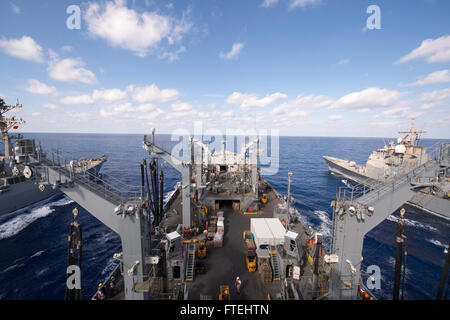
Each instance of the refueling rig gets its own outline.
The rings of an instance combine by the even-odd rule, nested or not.
[[[326,253],[322,246],[324,236],[304,226],[298,219],[299,213],[290,203],[290,191],[286,198],[277,193],[261,176],[257,161],[260,150],[258,139],[243,145],[240,153],[221,151],[209,152],[208,145],[190,137],[188,159],[182,159],[157,145],[153,134],[151,140],[144,136],[143,147],[152,158],[148,165],[146,159],[140,164],[142,185],[126,190],[122,189],[118,181],[111,182],[86,172],[78,172],[42,157],[41,165],[36,167],[42,178],[38,185],[49,185],[60,190],[121,237],[122,251],[113,255],[121,262],[112,274],[118,287],[111,299],[217,299],[220,287],[233,285],[237,275],[245,284],[241,299],[359,299],[361,290],[369,291],[362,285],[360,268],[364,238],[366,234],[404,204],[413,194],[412,189],[420,184],[449,178],[450,143],[442,143],[434,158],[395,180],[372,189],[364,188],[341,189],[333,203],[333,226],[330,252]],[[255,232],[257,272],[247,271],[245,259],[247,253],[242,236],[255,220],[266,220],[266,236],[264,240]],[[172,166],[181,173],[182,179],[166,203],[162,203],[164,178],[161,160]],[[207,256],[200,261],[197,255],[198,242],[206,243]],[[285,234],[273,231],[281,225]],[[237,298],[236,293],[231,289],[231,298]],[[289,183],[292,174],[287,175]]]

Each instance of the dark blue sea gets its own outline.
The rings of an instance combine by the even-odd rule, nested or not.
[[[67,197],[62,197],[30,208],[16,216],[0,222],[0,299],[48,299],[55,300],[64,299],[67,261],[67,236],[70,224],[73,220],[72,209],[76,207],[80,209],[79,219],[83,233],[82,293],[84,299],[90,299],[101,281],[113,270],[117,262],[113,258],[113,254],[121,251],[120,239],[117,235]],[[298,210],[304,223],[323,233],[326,238],[325,246],[329,246],[331,233],[331,212],[330,202],[334,199],[337,187],[343,186],[341,179],[330,174],[322,156],[327,155],[355,161],[360,164],[364,164],[371,152],[384,146],[383,138],[280,137],[280,167],[277,174],[265,177],[280,194],[287,194],[287,172],[293,172],[291,188],[295,206]],[[447,247],[450,241],[450,222],[421,212],[411,207],[407,207],[405,233],[408,238],[408,251],[406,269],[405,299],[434,299],[442,271]],[[104,154],[109,156],[101,171],[130,185],[138,185],[140,180],[139,163],[148,156],[142,148],[142,135],[66,134],[41,134],[24,134],[39,141],[46,150],[59,149],[72,154],[74,158],[95,157]],[[381,270],[381,289],[373,292],[380,299],[392,299],[395,248],[396,212],[367,235],[364,244],[362,270],[367,270],[368,265],[378,265]],[[167,165],[165,169],[165,192],[170,193],[181,176],[176,170]],[[157,136],[158,142],[170,147],[170,136]],[[427,148],[440,140],[424,139],[421,144]]]

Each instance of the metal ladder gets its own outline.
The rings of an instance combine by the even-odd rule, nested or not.
[[[193,281],[195,265],[195,255],[196,247],[195,243],[189,243],[187,246],[187,257],[186,276],[186,281]]]
[[[270,259],[272,268],[273,276],[273,281],[280,281],[281,279],[280,266],[277,252],[276,247],[272,246],[270,248]]]

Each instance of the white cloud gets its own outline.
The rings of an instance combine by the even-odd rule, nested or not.
[[[152,102],[167,102],[172,100],[176,100],[178,98],[179,94],[178,90],[174,89],[160,89],[154,84],[144,87],[136,87],[133,85],[127,86],[127,92],[129,92],[133,99],[133,100],[141,103]]]
[[[35,79],[28,79],[29,85],[29,87],[25,89],[27,91],[34,94],[45,95],[52,95],[57,96],[58,94],[56,87],[51,87]]]
[[[44,104],[43,107],[47,109],[54,110],[56,110],[58,107],[54,104]]]
[[[41,113],[37,112],[33,112],[31,115],[34,117],[38,117],[41,116]]]
[[[417,80],[416,82],[403,85],[401,85],[407,87],[416,86],[423,86],[435,84],[439,83],[443,83],[450,82],[450,73],[448,69],[447,69],[445,70],[444,70],[433,72],[429,74],[425,77],[422,79]]]
[[[342,97],[330,106],[329,109],[364,109],[385,108],[393,105],[399,101],[403,97],[409,93],[400,92],[395,90],[382,89],[373,87],[360,91],[351,93],[346,95]]]
[[[312,109],[318,109],[330,106],[334,101],[333,99],[326,96],[320,96],[310,95],[306,96],[300,93],[295,99],[281,104],[275,108],[270,112],[271,116],[276,117],[278,123],[283,123],[283,125],[292,125],[299,120],[306,118],[310,115]],[[304,110],[306,109],[311,109],[308,111]]]
[[[268,95],[267,94],[264,98],[258,99],[258,95],[252,94],[235,92],[226,99],[226,103],[232,105],[240,105],[243,110],[246,111],[250,110],[252,108],[260,108],[265,107],[277,101],[278,100],[287,98],[287,95],[283,94],[279,92]]]
[[[68,53],[73,51],[73,47],[69,45],[68,45],[61,47],[60,51],[63,53]]]
[[[75,119],[76,119],[76,122],[89,121],[93,119],[93,113],[91,112],[76,112],[70,111],[66,114]]]
[[[93,84],[97,83],[97,79],[94,73],[89,70],[84,68],[84,62],[80,59],[76,59],[68,58],[60,60],[58,58],[54,58],[49,63],[48,70],[49,76],[53,79],[58,81],[69,82],[73,83],[78,82],[86,84]]]
[[[348,59],[343,59],[338,62],[339,65],[344,65],[349,63],[350,59],[346,58]]]
[[[384,117],[385,118],[408,118],[408,116],[410,113],[410,108],[408,107],[397,107],[399,108],[395,108],[383,111],[381,114],[374,116],[374,118]]]
[[[234,43],[232,46],[232,50],[227,53],[223,53],[221,52],[219,56],[220,56],[220,58],[229,60],[233,59],[237,59],[237,58],[239,54],[243,48],[245,44],[246,43]]]
[[[164,49],[162,49],[160,54],[159,57],[161,59],[168,59],[170,63],[171,62],[178,60],[180,54],[186,51],[186,48],[183,46],[181,46],[178,50],[174,51],[168,51]]]
[[[86,11],[85,18],[88,30],[92,36],[101,38],[107,41],[112,47],[119,47],[133,52],[139,56],[143,57],[148,54],[149,49],[156,48],[164,38],[171,44],[182,39],[183,35],[188,32],[192,28],[192,24],[189,19],[190,10],[184,13],[182,19],[178,20],[168,16],[161,15],[155,12],[147,12],[139,13],[134,10],[128,8],[125,0],[116,0],[113,2],[108,2],[104,4],[90,3]]]
[[[419,59],[424,59],[426,62],[431,63],[447,62],[450,61],[450,35],[446,35],[436,39],[427,39],[422,42],[420,46],[408,54],[404,56],[394,64],[399,64],[407,62],[412,60]]]
[[[83,105],[92,104],[97,102],[104,103],[113,103],[125,100],[127,96],[126,92],[119,89],[111,89],[107,90],[93,90],[92,94],[86,94],[75,96],[68,96],[60,100],[61,104],[74,105]]]
[[[399,127],[401,123],[400,121],[371,121],[367,123],[369,124],[368,125],[380,128],[395,128],[395,129]]]
[[[289,4],[289,8],[292,9],[299,8],[303,8],[309,6],[320,4],[323,1],[321,0],[291,0]]]
[[[179,94],[177,90],[173,89],[160,89],[154,84],[140,88],[133,85],[128,86],[125,90],[117,89],[93,90],[91,94],[83,94],[76,96],[67,96],[60,100],[60,103],[68,105],[86,105],[96,103],[111,104],[125,101],[131,99],[140,103],[155,102],[165,102],[177,99]],[[120,105],[124,106],[125,104]]]
[[[399,107],[393,108],[386,110],[381,113],[374,116],[372,117],[375,119],[379,118],[390,119],[408,119],[412,117],[416,118],[421,117],[425,113],[412,110],[410,107],[405,106],[401,106]]]
[[[21,11],[20,6],[19,8],[16,4],[12,3],[11,4],[11,9],[13,12],[13,13],[17,14],[21,14]]]
[[[119,115],[123,118],[129,119],[150,120],[154,119],[158,117],[165,112],[163,111],[152,104],[146,104],[140,105],[136,107],[129,103],[125,103],[111,109],[106,108],[100,109],[100,114],[102,117],[109,118],[114,117]]]
[[[445,89],[422,93],[419,98],[419,101],[424,104],[420,108],[422,109],[428,109],[445,104],[450,102],[450,87]]]
[[[332,114],[334,115],[330,115],[328,119],[328,120],[333,121],[343,120],[344,117],[342,115],[338,115]]]
[[[263,7],[268,8],[272,6],[273,6],[279,2],[279,0],[264,0],[262,4],[260,5]]]
[[[0,50],[7,54],[21,59],[38,62],[40,63],[44,62],[43,52],[42,47],[35,42],[32,38],[24,35],[21,39],[11,39],[9,40],[3,37],[0,40]]]
[[[84,94],[86,95],[72,96],[68,96],[60,100],[60,103],[67,105],[84,105],[93,104],[94,102],[94,100],[91,95],[90,95]]]
[[[176,112],[184,112],[191,111],[193,108],[192,104],[178,101],[171,104],[172,111],[173,110]]]
[[[92,99],[96,101],[104,102],[109,103],[117,102],[123,100],[127,98],[127,96],[126,92],[119,89],[111,89],[109,90],[94,90],[92,94]]]
[[[331,105],[334,101],[332,98],[325,96],[320,95],[316,96],[312,95],[305,96],[301,94],[297,96],[295,100],[288,102],[298,107],[302,107],[321,108],[326,107]]]

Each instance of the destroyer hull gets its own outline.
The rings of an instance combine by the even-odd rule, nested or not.
[[[40,191],[37,184],[32,181],[27,180],[27,181],[22,182],[11,185],[9,185],[5,192],[0,193],[0,217],[5,217],[18,211],[25,208],[50,198],[55,197],[62,194],[60,190],[47,187],[43,190],[45,191]]]
[[[377,183],[378,181],[355,171],[348,167],[339,164],[338,162],[345,161],[340,159],[324,156],[323,158],[327,164],[330,171],[334,174],[351,180],[359,184],[363,184],[367,186],[370,186]]]
[[[0,191],[0,217],[4,218],[15,215],[17,212],[27,208],[38,203],[63,194],[58,188],[54,189],[47,186],[42,192],[34,180],[25,180],[25,181],[9,185]],[[87,171],[92,174],[97,174],[101,168],[106,158],[103,161],[88,169]]]
[[[447,219],[450,219],[450,201],[439,197],[423,193],[419,191],[411,200],[406,203],[434,215]],[[323,157],[330,171],[334,174],[364,185],[370,187],[380,182],[379,180],[373,179],[355,171],[350,168],[340,164],[341,163],[346,161],[344,160],[325,156]]]

